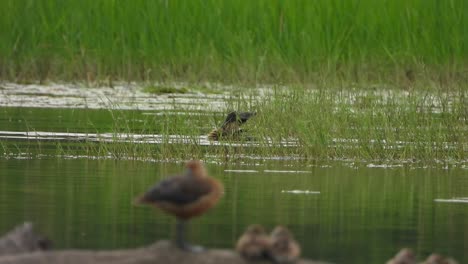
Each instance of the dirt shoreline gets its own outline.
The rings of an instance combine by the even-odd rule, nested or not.
[[[73,249],[61,250],[49,250],[51,246],[51,242],[43,236],[38,234],[34,231],[31,223],[25,223],[20,225],[0,238],[0,264],[23,264],[44,263],[56,264],[60,263],[75,264],[91,263],[100,264],[155,264],[159,263],[174,264],[215,264],[219,263],[228,264],[239,264],[250,263],[241,257],[234,251],[229,249],[209,249],[201,253],[192,253],[180,250],[168,241],[164,240],[158,241],[151,245],[133,249],[101,250],[97,251],[89,250],[77,250]],[[302,264],[326,264],[325,262],[321,262],[302,259],[295,263]],[[268,261],[258,261],[254,263],[272,263]]]

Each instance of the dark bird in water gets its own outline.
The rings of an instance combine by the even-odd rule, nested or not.
[[[244,233],[237,242],[236,247],[236,251],[243,257],[250,260],[259,260],[267,257],[271,246],[270,239],[266,233],[263,227],[259,225],[250,225]]]
[[[403,248],[391,259],[386,262],[386,264],[416,264],[416,260],[414,252],[410,249],[406,248]]]
[[[299,244],[295,241],[293,236],[291,232],[287,228],[283,226],[277,226],[272,232],[270,236],[271,242],[271,246],[270,250],[269,255],[272,260],[277,263],[292,263],[296,262],[299,258],[301,253],[301,249]]]
[[[187,171],[182,175],[169,178],[161,181],[151,188],[141,196],[136,199],[136,204],[146,204],[154,206],[169,214],[173,215],[177,218],[176,241],[176,245],[181,249],[194,252],[201,251],[201,247],[192,246],[185,241],[185,226],[187,221],[193,217],[201,215],[217,204],[223,193],[223,187],[222,183],[215,179],[208,176],[206,171],[201,161],[193,160],[186,163]]]
[[[239,112],[233,111],[228,114],[224,122],[220,128],[212,130],[208,135],[208,139],[213,140],[218,140],[222,138],[226,138],[238,136],[244,131],[239,127],[257,113],[253,112]]]

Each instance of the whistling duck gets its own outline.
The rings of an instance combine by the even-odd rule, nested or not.
[[[185,241],[185,223],[191,218],[202,214],[211,208],[216,205],[223,193],[223,185],[217,180],[208,176],[204,167],[201,161],[192,160],[186,163],[187,170],[185,174],[179,176],[175,176],[161,181],[151,188],[141,196],[137,198],[136,203],[141,204],[146,204],[154,206],[169,214],[173,215],[177,218],[176,239],[177,246],[182,249],[196,252],[201,250],[201,248],[192,246]]]
[[[293,236],[291,232],[287,228],[283,226],[277,226],[272,232],[270,236],[271,242],[271,249],[269,255],[275,263],[293,263],[299,259],[301,253],[301,249],[299,244],[295,241]]]
[[[247,259],[252,260],[256,260],[261,259],[266,257],[270,249],[270,245],[271,245],[269,237],[266,233],[264,229],[261,225],[250,225],[247,229],[237,242],[236,247],[236,251],[242,256]]]
[[[233,111],[228,114],[224,122],[221,126],[221,128],[212,130],[208,135],[208,139],[213,140],[218,140],[224,137],[231,137],[240,135],[244,131],[239,127],[253,116],[257,114],[253,112],[239,112]]]
[[[455,264],[458,262],[451,258],[446,258],[438,254],[434,253],[429,256],[428,257],[422,264]]]
[[[394,257],[395,258],[390,259],[386,264],[414,264],[416,263],[415,256],[414,252],[410,249],[406,248],[402,248]]]

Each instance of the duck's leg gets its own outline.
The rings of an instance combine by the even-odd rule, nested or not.
[[[176,244],[180,249],[196,253],[204,251],[203,247],[190,245],[185,239],[186,229],[186,221],[181,219],[177,219],[176,234]]]

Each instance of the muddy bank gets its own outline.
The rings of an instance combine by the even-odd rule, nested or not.
[[[17,255],[0,256],[0,264],[20,263],[18,264],[48,263],[52,264],[57,263],[79,264],[88,263],[111,264],[158,264],[156,263],[174,264],[178,263],[183,264],[215,264],[219,263],[228,264],[238,264],[249,263],[240,257],[238,254],[231,250],[215,249],[208,250],[202,253],[189,253],[180,250],[167,241],[159,241],[149,246],[135,249],[114,250],[106,251],[74,250],[52,251],[36,252]],[[306,260],[301,260],[296,263],[309,264],[314,264],[325,263]],[[271,263],[267,261],[256,262],[257,263]]]
[[[170,264],[215,264],[219,263],[228,264],[238,264],[249,263],[240,257],[237,253],[232,250],[222,249],[211,249],[201,253],[191,253],[182,251],[174,246],[168,241],[159,241],[149,246],[133,249],[110,250],[106,251],[78,250],[73,250],[49,251],[50,247],[50,241],[35,232],[29,222],[19,226],[4,236],[0,238],[0,264],[27,264],[32,263],[56,264],[60,263],[75,264],[91,263],[102,264],[155,264],[159,263]],[[319,262],[307,260],[303,260],[296,262],[302,264],[326,264],[323,262]],[[269,261],[255,262],[256,263],[270,263]]]

